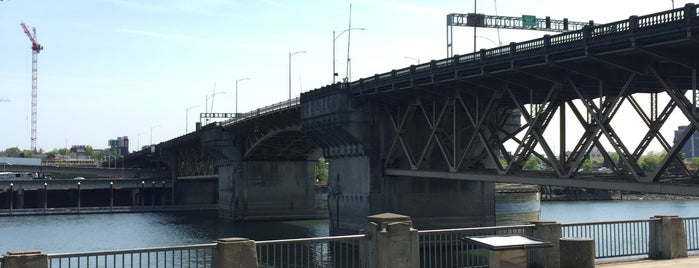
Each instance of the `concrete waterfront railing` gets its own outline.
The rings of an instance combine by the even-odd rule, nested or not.
[[[570,263],[570,258],[580,258],[576,243],[585,247],[589,253],[588,260],[627,256],[647,256],[652,259],[667,259],[687,256],[687,250],[699,250],[699,217],[681,218],[674,216],[657,216],[644,220],[564,224],[542,221],[526,225],[415,231],[409,217],[386,213],[369,217],[366,227],[357,235],[263,241],[254,241],[244,238],[231,238],[219,239],[214,243],[183,246],[74,253],[48,254],[37,251],[9,252],[3,256],[0,268],[32,267],[42,268],[101,267],[337,267],[487,267],[493,260],[486,249],[463,242],[461,238],[479,236],[496,236],[500,237],[525,236],[551,242],[553,248],[529,249],[526,256],[529,267],[558,267],[563,263]],[[559,240],[567,243],[564,248]]]

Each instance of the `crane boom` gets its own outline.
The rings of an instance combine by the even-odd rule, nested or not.
[[[43,48],[38,42],[36,39],[36,29],[32,27],[32,32],[30,32],[28,28],[23,21],[20,24],[24,32],[30,40],[32,44],[32,50],[36,52],[40,52]]]

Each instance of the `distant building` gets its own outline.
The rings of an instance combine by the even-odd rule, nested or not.
[[[682,147],[682,152],[687,160],[690,160],[696,157],[699,157],[699,132],[695,131],[690,138],[685,144],[683,148]],[[689,126],[679,126],[675,133],[673,143],[675,144],[679,143],[679,139],[680,139],[682,134],[686,131]]]
[[[117,156],[127,155],[129,152],[128,147],[129,149],[129,140],[127,136],[122,136],[124,137],[118,137],[117,139],[109,140],[109,150],[115,154]]]

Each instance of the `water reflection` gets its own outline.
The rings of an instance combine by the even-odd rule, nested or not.
[[[48,253],[56,253],[136,248],[208,243],[223,237],[245,237],[256,240],[263,240],[322,236],[328,236],[327,221],[323,220],[236,223],[226,220],[218,219],[216,212],[189,212],[181,213],[104,214],[82,215],[52,215],[0,217],[0,230],[3,234],[3,242],[0,246],[0,252],[25,249],[38,249]]]

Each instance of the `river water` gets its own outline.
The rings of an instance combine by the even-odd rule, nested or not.
[[[182,213],[99,214],[81,215],[53,215],[0,217],[0,252],[4,253],[9,250],[36,249],[49,253],[62,253],[182,245],[208,243],[220,237],[244,237],[259,240],[328,236],[328,220],[285,221],[234,223],[226,220],[218,219],[215,212],[188,212]],[[699,200],[674,201],[664,200],[662,201],[613,201],[541,202],[541,219],[557,221],[563,223],[645,219],[654,215],[671,214],[686,217],[699,216]]]

